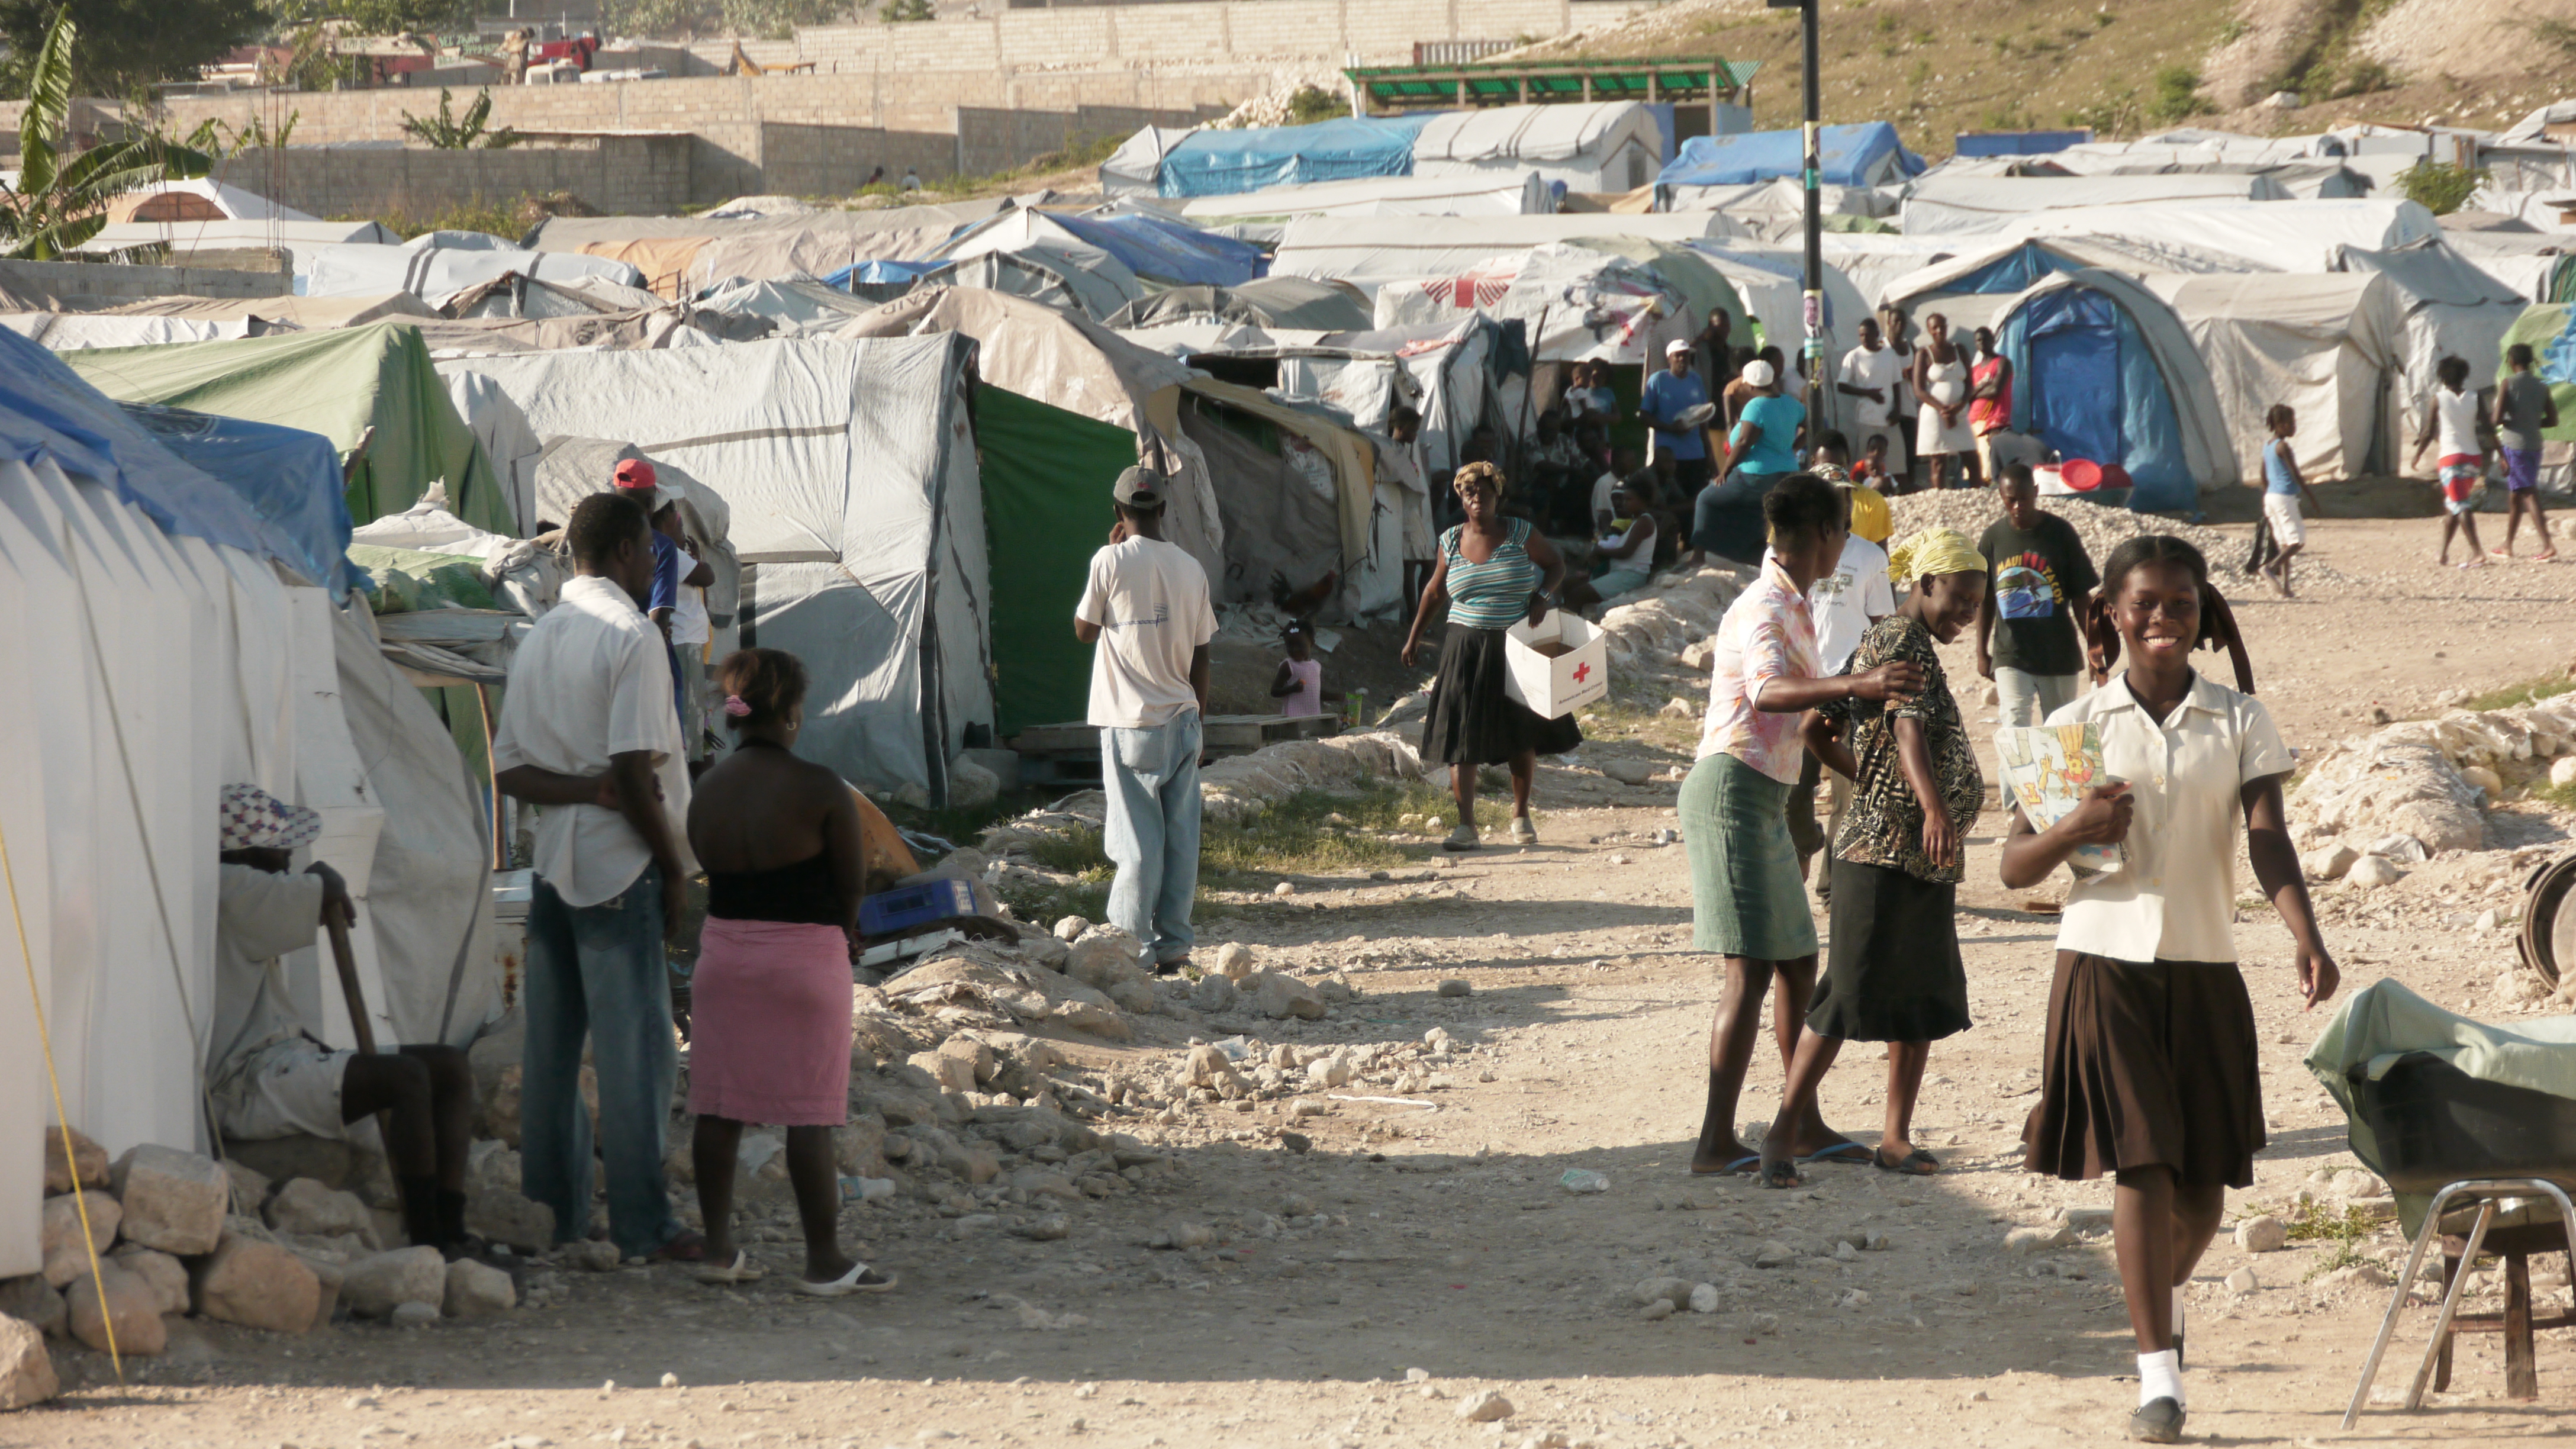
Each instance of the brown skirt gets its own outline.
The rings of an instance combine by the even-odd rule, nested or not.
[[[2143,964],[2060,950],[2051,991],[2043,1060],[2043,1095],[2028,1117],[2024,1134],[2026,1170],[2078,1181],[2154,1164],[2170,1166],[2183,1186],[2251,1186],[2253,1158],[2265,1145],[2255,1019],[2235,964],[2165,961]]]

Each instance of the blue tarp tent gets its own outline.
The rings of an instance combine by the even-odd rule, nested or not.
[[[1657,178],[1657,187],[1742,185],[1782,178],[1798,179],[1803,169],[1803,133],[1795,129],[1722,136],[1698,136],[1684,141],[1677,156]],[[1893,126],[1885,122],[1822,126],[1819,138],[1820,183],[1841,186],[1873,186],[1912,178],[1927,169],[1923,159],[1903,147]]]
[[[1157,193],[1167,199],[1236,194],[1277,186],[1412,174],[1414,140],[1437,112],[1404,116],[1368,118],[1348,117],[1304,126],[1194,131],[1181,138],[1162,158],[1157,175]]]
[[[2035,241],[2026,241],[1969,272],[1944,280],[1937,289],[1942,292],[1987,295],[2009,295],[2024,291],[2051,274],[2080,270],[2081,264]]]
[[[2235,460],[2213,383],[2182,325],[2168,306],[2136,283],[2117,274],[2090,269],[2051,275],[2025,291],[1998,323],[1997,347],[2014,367],[2014,430],[2036,436],[2062,457],[2124,467],[2133,483],[2129,506],[2138,511],[2196,510],[2200,489],[2235,480]]]
[[[872,259],[839,269],[822,278],[827,284],[847,290],[855,283],[908,285],[927,272],[937,269],[943,263],[899,261]]]
[[[295,549],[289,564],[339,597],[357,579],[345,556],[354,529],[343,491],[343,472],[335,449],[325,436],[300,429],[150,404],[126,403],[124,413],[181,458],[226,484]]]
[[[2089,129],[1961,133],[1955,137],[1954,153],[1961,157],[1989,157],[2045,154],[2064,150],[2075,145],[2089,143],[2094,137]]]
[[[1182,222],[1138,213],[1098,216],[1047,213],[1048,218],[1080,238],[1117,256],[1137,275],[1181,285],[1235,286],[1267,273],[1267,261],[1261,249],[1252,243],[1209,233]]]

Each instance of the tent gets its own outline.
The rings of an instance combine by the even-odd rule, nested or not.
[[[326,221],[269,218],[242,220],[111,221],[73,250],[83,254],[105,254],[143,246],[166,248],[176,252],[269,248],[301,252],[310,248],[347,244],[395,245],[401,238],[374,220]]]
[[[1688,138],[1655,180],[1666,211],[1688,206],[1691,189],[1742,185],[1781,178],[1801,178],[1804,170],[1804,134],[1796,129]],[[1904,148],[1893,125],[1884,122],[1821,126],[1818,144],[1821,185],[1876,186],[1897,184],[1926,170],[1923,159]]]
[[[1448,175],[1375,178],[1268,187],[1254,192],[1189,199],[1182,212],[1190,223],[1201,226],[1254,222],[1277,223],[1301,217],[1468,216],[1543,215],[1557,210],[1552,189],[1535,169],[1501,174],[1478,169]]]
[[[127,418],[185,461],[225,484],[271,527],[273,539],[291,554],[288,564],[336,598],[345,597],[353,581],[345,556],[353,526],[342,490],[341,460],[326,438],[304,430],[146,403],[123,404]]]
[[[315,297],[380,295],[389,292],[410,292],[437,308],[459,293],[512,274],[543,281],[571,282],[596,276],[637,290],[646,287],[646,275],[628,262],[589,255],[477,248],[346,245],[301,247],[294,250],[296,294]]]
[[[1232,194],[1273,186],[1412,174],[1414,141],[1433,118],[1425,114],[1374,118],[1348,116],[1308,125],[1230,130],[1199,129],[1187,133],[1165,148],[1155,169],[1154,194],[1169,198]]]
[[[151,183],[111,198],[102,210],[110,223],[182,223],[202,221],[265,221],[316,222],[320,218],[279,204],[242,188],[211,178]]]
[[[734,317],[772,319],[782,335],[806,330],[827,331],[878,305],[850,294],[837,280],[801,280],[742,282],[701,295],[694,304],[697,308]]]
[[[1886,281],[1877,292],[1880,305],[1902,307],[1918,324],[1932,312],[1943,314],[1957,333],[1992,323],[2022,291],[2050,275],[2098,267],[2148,275],[2215,273],[2240,275],[2255,269],[2244,260],[2218,253],[2197,253],[2177,248],[2149,259],[2131,254],[2120,238],[2095,235],[2044,238],[1998,242],[1988,235],[1971,234],[1949,239],[1967,245],[1959,252]],[[2141,267],[2147,260],[2162,265]]]
[[[1227,540],[1224,571],[1209,576],[1218,602],[1266,601],[1275,584],[1302,591],[1338,574],[1332,600],[1352,616],[1393,606],[1400,588],[1400,511],[1375,509],[1375,449],[1356,430],[1316,413],[1287,405],[1257,389],[1195,377],[1184,386],[1183,428],[1209,457]],[[1381,528],[1389,534],[1382,549],[1374,536]]]
[[[2404,331],[2407,409],[2418,413],[2435,385],[2434,369],[2442,357],[2456,355],[2469,362],[2471,390],[2493,386],[2504,335],[2518,323],[2527,301],[2437,238],[2398,248],[2381,250],[2347,246],[2340,251],[2340,270],[2378,273],[2388,278]]]
[[[1544,361],[1595,359],[1632,364],[1656,361],[1666,340],[1696,334],[1707,314],[1653,266],[1580,242],[1559,242],[1487,258],[1463,274],[1381,284],[1375,298],[1375,326],[1382,328],[1436,326],[1453,322],[1462,311],[1521,321],[1529,328],[1533,356]],[[1741,320],[1741,305],[1721,280],[1722,301]]]
[[[2561,425],[2543,435],[2554,442],[2576,441],[2576,304],[2561,302],[2529,307],[2502,341],[2508,347],[2519,342],[2531,346],[2536,357],[2536,372],[2549,385],[2561,419]]]
[[[1195,132],[1195,128],[1168,128],[1147,125],[1118,146],[1100,166],[1098,174],[1101,190],[1108,195],[1159,195],[1159,178],[1164,159],[1176,145]]]
[[[1240,322],[1262,327],[1325,331],[1366,329],[1373,324],[1367,301],[1345,284],[1297,276],[1261,277],[1234,287],[1175,287],[1131,304],[1107,321],[1112,330],[1161,326],[1190,321]]]
[[[501,481],[442,388],[418,330],[399,322],[375,322],[362,327],[160,347],[90,350],[62,355],[89,382],[119,400],[156,403],[314,431],[330,440],[348,468],[346,495],[350,515],[357,523],[402,510],[441,485],[451,510],[467,522],[492,532],[515,535],[520,531]]]
[[[132,316],[79,312],[36,311],[0,313],[0,326],[56,352],[102,347],[133,347],[239,338],[255,335],[253,320],[246,316],[223,319]]]
[[[1549,185],[1585,192],[1624,191],[1648,184],[1662,168],[1662,132],[1652,108],[1636,101],[1503,106],[1448,112],[1434,116],[1414,140],[1412,174],[1417,177],[1512,176],[1533,172]]]
[[[1994,232],[2031,213],[2066,208],[2153,208],[2223,201],[2269,201],[2289,198],[2290,193],[2277,182],[2263,175],[2190,173],[2182,174],[2069,176],[2065,177],[1936,175],[1919,178],[1906,188],[1901,217],[1903,231],[1910,235],[1952,235]]]
[[[1745,222],[1759,217],[1766,225],[1776,220],[1803,228],[1805,201],[1804,189],[1795,178],[1783,177],[1732,184],[1692,187],[1676,192],[1667,206],[1644,208],[1674,211],[1720,211]],[[1871,187],[1830,185],[1818,187],[1820,213],[1830,227],[1837,218],[1875,218],[1895,215],[1896,203],[1890,192]]]
[[[380,1039],[465,1043],[496,1005],[486,851],[454,752],[372,645],[347,642],[364,614],[279,571],[294,546],[220,481],[178,458],[65,367],[22,339],[0,336],[0,606],[15,625],[0,640],[0,667],[47,686],[0,699],[0,729],[19,749],[22,767],[0,778],[0,835],[68,1120],[115,1154],[142,1142],[201,1147],[204,1054],[212,1028],[216,797],[223,784],[242,780],[321,811],[326,826],[311,852],[351,880],[361,913],[352,948]],[[0,1094],[0,1276],[38,1268],[43,1129],[54,1124],[32,1010],[0,1011],[0,1059],[18,1063],[18,1086]],[[345,1046],[351,1033],[336,978],[309,949],[288,958],[289,987],[311,1030]]]
[[[918,258],[942,244],[960,228],[1017,205],[1007,197],[866,211],[811,211],[777,215],[725,217],[553,217],[541,223],[524,241],[528,247],[545,252],[574,252],[629,262],[645,275],[647,287],[676,301],[719,279],[777,280],[828,276],[862,261]]]
[[[1255,279],[1267,269],[1266,252],[1252,243],[1213,233],[1147,207],[1131,204],[1124,209],[1108,208],[1082,213],[1040,212],[1050,223],[1118,257],[1135,275],[1153,285],[1235,285]]]
[[[2092,269],[2048,276],[2020,295],[1998,323],[1997,347],[2015,368],[2014,429],[2037,436],[2062,457],[2123,466],[2132,478],[2131,507],[2144,512],[2196,508],[2198,492],[2238,481],[2237,463],[2209,373],[2173,311],[2135,280],[2119,273]]]
[[[2293,406],[2300,422],[2295,448],[2302,472],[2313,482],[2394,471],[2400,418],[2395,391],[2404,357],[2401,330],[2386,279],[2367,273],[2288,274],[2250,273],[2230,275],[2150,274],[2142,282],[2174,310],[2207,367],[2234,446],[2238,477],[2250,481],[2262,478],[2260,451],[2269,437],[2264,415],[2275,402]]]
[[[814,678],[804,742],[810,754],[865,787],[914,790],[945,804],[948,766],[972,725],[993,725],[987,547],[965,385],[971,347],[960,338],[930,337],[856,342],[816,338],[757,341],[718,348],[533,354],[448,361],[441,370],[485,375],[516,403],[537,435],[625,438],[654,459],[667,458],[720,495],[730,513],[731,544],[748,574],[739,622],[743,644],[783,648],[801,656]]]
[[[1088,708],[1092,652],[1071,642],[1071,620],[1087,583],[1091,553],[1083,542],[1104,535],[1113,514],[1109,498],[1118,475],[1139,457],[1134,433],[986,383],[976,387],[975,427],[981,474],[991,589],[991,644],[998,737],[1007,738],[1030,725],[1082,719]]]
[[[1147,293],[1146,286],[1118,255],[1079,236],[1050,217],[1031,211],[1012,211],[967,231],[923,259],[945,264],[923,275],[930,285],[980,287],[1033,298],[1054,306],[1075,308],[1094,320],[1104,319]]]
[[[1736,228],[1715,212],[1666,215],[1571,214],[1550,216],[1472,217],[1305,218],[1288,222],[1272,265],[1273,275],[1301,275],[1346,283],[1371,296],[1383,282],[1462,275],[1488,259],[1548,243],[1579,241],[1589,237],[1620,236],[1670,242],[1734,236]]]
[[[1996,236],[1999,242],[2036,237],[2075,236],[2117,241],[2134,256],[2143,259],[2174,255],[2173,265],[2142,263],[2127,270],[2199,270],[2196,261],[2214,252],[2239,258],[2250,267],[2291,272],[2333,271],[2339,249],[2348,246],[2387,250],[2439,235],[2433,214],[2415,202],[2403,200],[2287,200],[2178,203],[2152,207],[2069,207],[2028,214],[2011,222]]]

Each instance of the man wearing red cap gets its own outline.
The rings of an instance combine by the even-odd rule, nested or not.
[[[660,524],[667,511],[675,508],[683,495],[679,487],[659,484],[657,471],[647,459],[633,458],[618,461],[612,478],[620,495],[638,500],[654,523],[651,539],[654,560],[651,589],[643,603],[646,614],[661,633],[673,681],[675,711],[680,718],[684,744],[689,738],[685,684],[677,648],[670,641],[684,573],[678,542]]]

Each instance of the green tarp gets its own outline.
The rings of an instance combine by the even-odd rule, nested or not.
[[[2530,345],[2537,361],[2536,372],[2549,384],[2561,425],[2542,434],[2548,440],[2576,440],[2576,301],[2529,306],[2504,337],[2498,354],[2500,368],[2503,351],[2518,343]]]
[[[506,493],[485,453],[451,401],[415,328],[401,322],[381,322],[355,328],[287,333],[255,338],[65,352],[59,356],[101,391],[121,401],[147,402],[304,429],[328,437],[344,461],[364,438],[366,455],[347,483],[346,498],[353,521],[359,525],[408,508],[443,479],[450,511],[472,525],[510,537],[518,533]]]
[[[1029,725],[1078,720],[1086,715],[1092,650],[1075,642],[1071,627],[1093,552],[1104,542],[1114,517],[1109,497],[1118,474],[1139,458],[1135,434],[992,386],[978,386],[975,404],[989,560],[991,636],[999,735],[1006,737]]]

